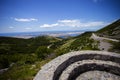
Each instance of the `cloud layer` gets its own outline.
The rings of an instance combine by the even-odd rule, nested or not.
[[[57,23],[53,24],[44,24],[39,27],[43,28],[49,28],[59,26],[59,24]]]
[[[97,21],[85,22],[81,22],[81,21],[76,19],[72,20],[66,20],[68,19],[64,20],[59,20],[55,23],[51,24],[44,24],[39,27],[46,28],[59,27],[61,26],[66,27],[79,27],[84,28],[82,27],[86,28],[93,27],[103,26],[107,24],[107,23],[101,21]]]
[[[30,19],[26,18],[14,18],[15,21],[22,22],[28,22],[35,21],[39,21],[37,19],[33,18],[28,18]]]

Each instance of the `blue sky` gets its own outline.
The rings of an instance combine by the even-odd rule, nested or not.
[[[0,33],[15,32],[24,32],[43,31],[61,31],[82,30],[95,30],[99,29],[120,18],[120,0],[0,0]]]

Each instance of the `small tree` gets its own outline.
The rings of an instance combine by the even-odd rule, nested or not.
[[[38,58],[43,59],[49,54],[51,53],[51,49],[50,49],[45,46],[41,46],[37,48],[36,53]]]

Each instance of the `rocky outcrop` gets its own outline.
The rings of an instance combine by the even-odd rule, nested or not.
[[[58,57],[54,59],[50,62],[43,66],[36,76],[35,76],[34,80],[93,80],[91,79],[97,78],[94,80],[108,80],[109,77],[109,80],[120,80],[120,54],[113,53],[109,52],[101,51],[77,51],[75,52],[71,52]],[[99,75],[97,76],[95,76],[95,73]],[[104,75],[102,74],[103,72],[104,74]],[[90,76],[87,75],[90,74]],[[88,74],[85,74],[86,73]]]

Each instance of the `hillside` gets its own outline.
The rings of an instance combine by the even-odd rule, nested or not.
[[[119,39],[120,41],[120,19],[116,21],[107,26],[106,26],[103,28],[97,31],[97,34],[100,36],[102,36],[110,38]]]
[[[57,55],[61,55],[65,53],[73,51],[86,50],[100,50],[115,52],[120,53],[120,45],[119,47],[120,43],[119,41],[120,35],[120,19],[103,28],[95,32],[86,32],[80,35],[67,40],[66,42],[65,40],[65,43],[57,49],[56,50]],[[92,33],[95,33],[96,35],[93,39],[93,37]],[[97,38],[99,39],[95,39],[95,37]]]
[[[114,41],[110,40],[105,40],[112,45],[111,49],[109,49],[109,51],[116,52],[120,53],[120,20],[119,18],[118,20],[103,28],[97,31],[96,32],[96,33],[98,36],[112,39],[116,39],[119,40],[119,42]]]
[[[41,36],[37,37],[28,39],[17,38],[7,37],[0,37],[0,54],[5,54],[8,53],[6,54],[20,53],[34,53],[36,49],[40,46],[47,46],[51,44],[60,40],[60,39],[52,37],[46,36]]]
[[[98,46],[97,48],[98,44],[98,41],[96,41],[90,38],[92,33],[93,32],[86,32],[76,37],[74,37],[70,39],[66,40],[64,44],[60,46],[55,50],[57,55],[61,55],[68,52],[82,50],[98,50]]]
[[[58,46],[56,46],[53,48],[48,48],[49,45],[50,47],[50,45],[58,42],[62,40],[61,39],[53,37],[47,36],[41,36],[37,37],[28,39],[15,38],[9,37],[0,37],[0,80],[9,80],[7,79],[14,80],[19,80],[17,79],[24,80],[32,80],[35,75],[41,67],[44,64],[50,60],[52,58],[47,58],[48,56],[49,55],[55,51],[53,49]],[[54,57],[54,56],[55,55],[51,56]]]
[[[71,37],[66,39],[61,39],[47,36],[43,36],[34,38],[26,39],[17,38],[5,37],[1,37],[0,40],[0,60],[0,79],[5,80],[10,79],[15,80],[19,79],[22,80],[27,79],[32,80],[33,78],[41,67],[43,65],[49,61],[50,60],[60,55],[64,54],[68,52],[82,50],[98,50],[98,46],[97,48],[98,42],[93,40],[94,39],[90,39],[92,32],[86,32],[80,35],[75,37]],[[2,71],[3,68],[3,73]],[[13,74],[10,74],[11,73]]]

